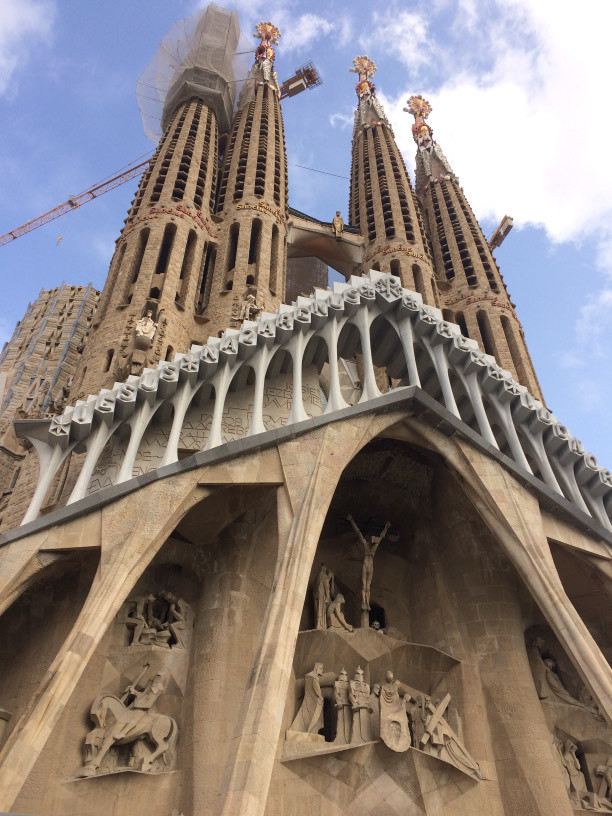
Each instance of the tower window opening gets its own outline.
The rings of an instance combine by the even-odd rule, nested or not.
[[[227,291],[231,291],[233,288],[233,280],[228,280],[225,287]]]
[[[274,224],[272,230],[271,253],[270,260],[269,289],[271,294],[275,295],[278,289],[279,283],[279,255],[280,233],[276,224]]]
[[[491,328],[488,314],[482,310],[477,312],[477,321],[485,353],[486,353],[497,358],[497,353]]]
[[[255,283],[255,279],[253,275],[247,275],[246,282],[247,285],[252,285]]]
[[[174,355],[174,349],[172,345],[168,345],[166,351],[165,357],[165,361],[170,361],[173,359]]]
[[[194,230],[190,230],[188,236],[179,278],[181,285],[180,289],[177,293],[177,301],[184,303],[187,297],[187,293],[190,283],[194,260],[197,241],[197,235]]]
[[[251,226],[251,230],[249,248],[248,264],[259,264],[259,259],[261,247],[261,243],[262,223],[260,219],[253,219]]]
[[[233,223],[230,229],[229,238],[227,257],[226,272],[229,272],[234,269],[236,262],[240,225],[237,223]]]
[[[160,289],[156,287],[154,287],[150,289],[148,297],[153,300],[159,300],[161,293]]]
[[[106,354],[105,362],[103,370],[103,373],[109,372],[111,365],[114,354],[114,349],[109,349]]]
[[[131,267],[129,273],[126,277],[127,285],[125,293],[124,302],[131,303],[132,293],[131,289],[136,282],[139,276],[143,259],[150,235],[150,229],[145,227],[139,234],[137,244],[131,263]]]
[[[216,248],[211,245],[205,245],[202,255],[202,261],[197,294],[196,309],[200,314],[206,303],[211,285],[212,277],[214,270],[216,255]]]
[[[421,269],[419,265],[415,264],[412,267],[412,271],[416,290],[423,298],[427,303],[427,295],[424,277]]]
[[[460,328],[462,335],[469,338],[469,334],[466,321],[463,312],[457,312],[454,317],[454,321]]]
[[[397,259],[393,259],[390,263],[390,270],[391,274],[395,276],[400,277],[401,267],[400,261]]]
[[[528,373],[522,357],[521,351],[514,332],[510,319],[504,315],[500,316],[502,328],[509,350],[518,381],[523,385],[528,386]]]
[[[171,223],[166,225],[161,245],[155,270],[155,275],[164,275],[167,271],[169,260],[173,245],[176,232],[176,225]]]

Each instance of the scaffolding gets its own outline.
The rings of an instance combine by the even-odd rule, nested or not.
[[[250,41],[241,33],[237,13],[211,3],[203,10],[174,24],[162,41],[157,51],[137,82],[136,91],[145,133],[154,143],[158,141],[173,113],[180,103],[196,95],[216,112],[220,134],[229,131],[241,82],[246,78],[253,51]]]

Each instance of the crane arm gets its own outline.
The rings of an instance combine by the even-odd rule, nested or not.
[[[89,190],[71,198],[49,211],[5,234],[0,237],[0,246],[6,244],[27,233],[96,198],[130,180],[140,175],[151,160],[147,160],[110,179],[95,186]]]

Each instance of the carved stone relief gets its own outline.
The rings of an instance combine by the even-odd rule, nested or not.
[[[165,649],[174,648],[181,649],[185,648],[185,642],[191,619],[191,610],[188,604],[181,598],[168,591],[164,591],[157,593],[138,596],[128,602],[130,609],[124,621],[129,633],[129,646],[157,646]]]
[[[341,751],[380,740],[391,750],[400,754],[413,748],[453,767],[475,780],[485,780],[478,764],[466,747],[461,736],[458,711],[449,712],[450,693],[436,700],[409,684],[396,679],[390,668],[381,673],[379,655],[387,662],[390,650],[400,649],[406,656],[413,655],[419,663],[424,659],[433,666],[439,659],[435,654],[437,650],[412,644],[401,644],[380,632],[369,628],[359,630],[350,636],[343,630],[328,631],[312,630],[299,636],[311,655],[318,643],[326,654],[340,654],[344,644],[357,652],[362,651],[364,663],[355,667],[350,681],[346,668],[324,673],[321,661],[296,684],[297,712],[285,737],[284,761],[306,756]],[[379,682],[370,684],[369,677]],[[444,660],[456,662],[445,655]],[[355,643],[355,637],[361,641],[360,645]],[[422,649],[422,657],[415,657]],[[449,718],[456,727],[451,727]]]
[[[85,737],[85,762],[78,776],[87,777],[125,771],[134,771],[146,773],[161,773],[173,770],[178,729],[176,721],[171,717],[156,711],[156,702],[165,690],[167,679],[164,670],[152,671],[150,663],[145,663],[139,675],[134,682],[128,685],[120,697],[105,692],[95,699],[90,710],[90,717],[95,726]]]
[[[535,687],[548,725],[552,733],[552,741],[558,757],[569,799],[575,809],[608,813],[612,812],[612,798],[610,792],[610,783],[612,779],[612,732],[602,716],[590,693],[576,673],[553,634],[547,627],[537,626],[526,633],[527,650]]]

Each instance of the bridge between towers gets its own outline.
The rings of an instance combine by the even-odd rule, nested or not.
[[[196,467],[205,459],[227,458],[353,414],[411,404],[417,413],[451,433],[461,433],[483,447],[534,488],[574,513],[584,514],[607,531],[612,531],[612,478],[542,403],[534,398],[472,340],[462,335],[458,326],[443,320],[440,310],[423,304],[420,294],[401,288],[399,278],[372,270],[367,274],[314,293],[233,329],[150,370],[66,408],[63,414],[49,419],[15,421],[16,434],[31,441],[41,462],[38,482],[22,526],[37,519],[46,494],[58,470],[72,452],[83,453],[79,474],[67,504],[81,503],[89,509],[112,500],[108,496],[137,489],[145,481],[170,475],[176,469],[169,466]],[[203,451],[179,462],[181,434],[188,410],[205,399],[211,408]],[[267,382],[281,370],[291,379],[291,404],[282,426],[271,432],[263,413]],[[239,443],[224,440],[224,419],[231,395],[249,387],[250,421]],[[144,476],[134,477],[135,462],[148,430],[163,417],[163,453],[158,466]],[[327,364],[328,384],[320,416],[309,416],[302,398],[306,373]],[[350,407],[344,398],[341,385],[342,360],[359,353],[363,363],[362,388],[358,403]],[[96,490],[94,474],[108,445],[114,445],[118,458],[112,486]],[[391,385],[386,394],[379,391],[380,370],[385,368]],[[51,524],[53,513],[45,517]]]

